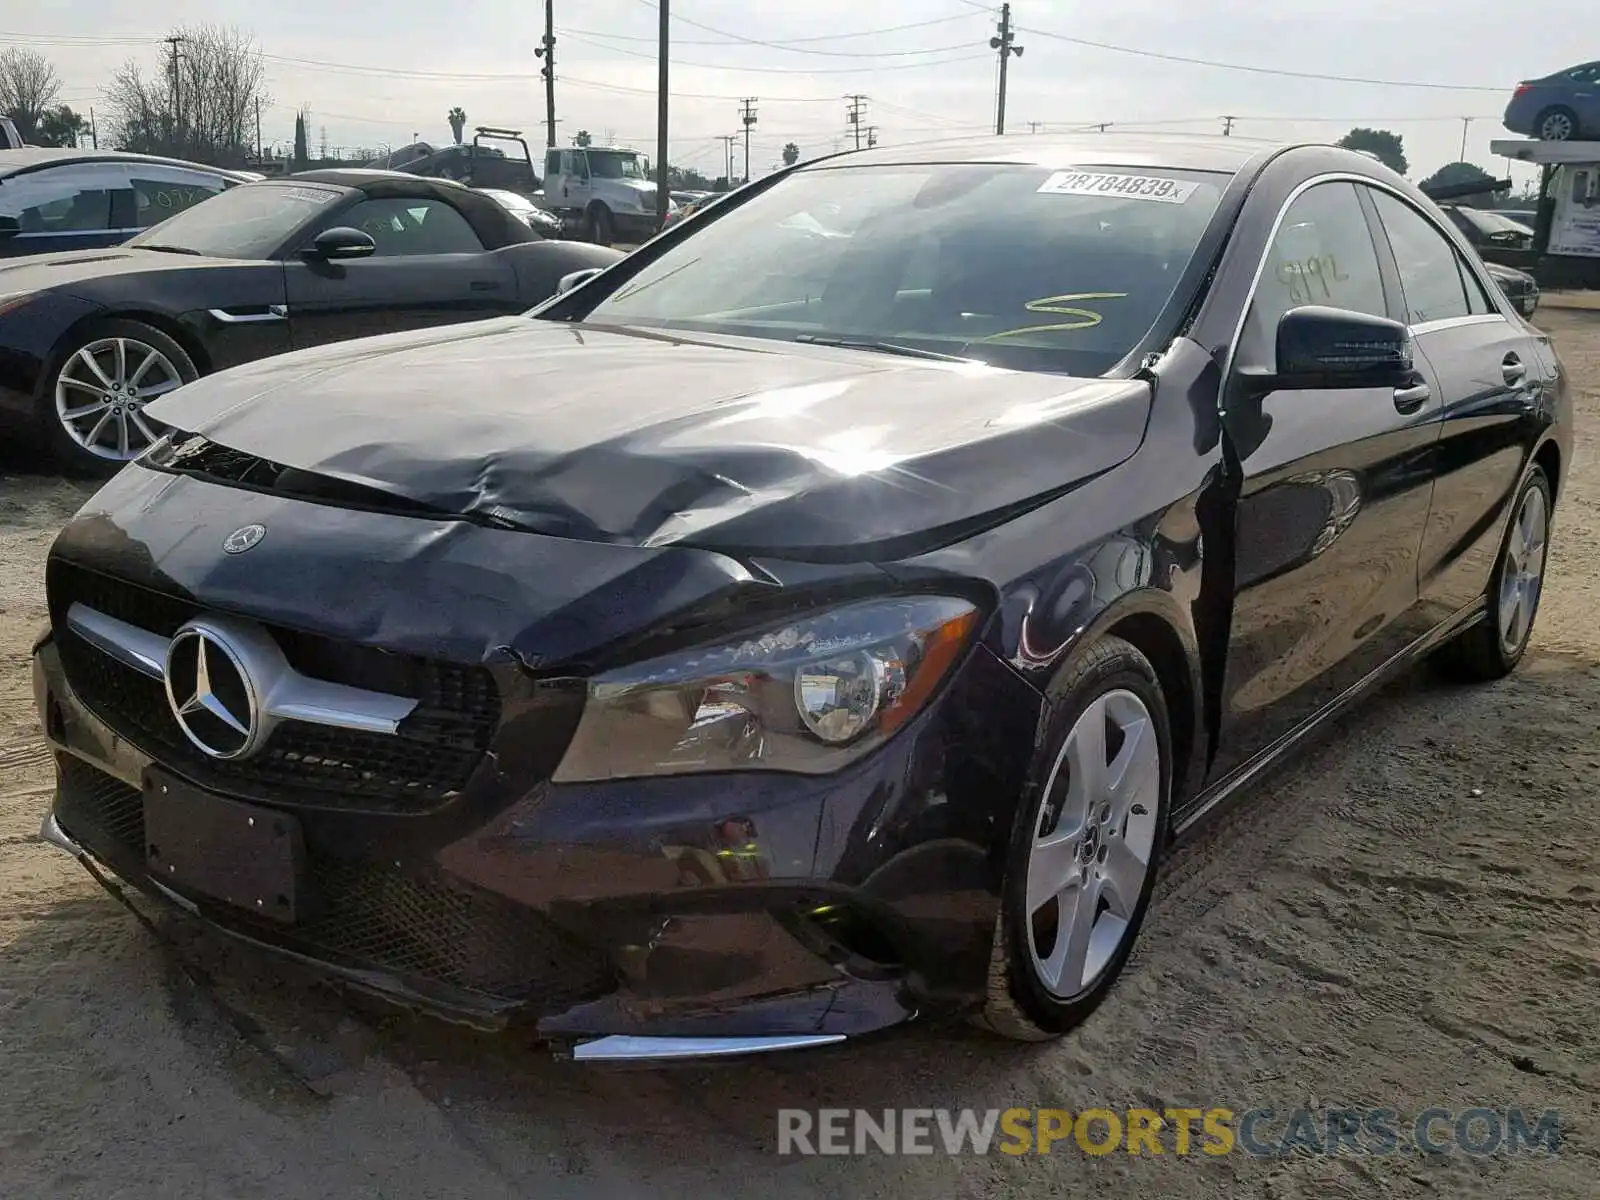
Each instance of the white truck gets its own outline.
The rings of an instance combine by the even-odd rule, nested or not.
[[[588,240],[602,244],[642,242],[657,233],[657,187],[650,177],[649,159],[633,149],[618,147],[571,147],[546,150],[543,205]],[[678,207],[669,198],[669,214]]]
[[[1497,155],[1550,168],[1542,199],[1551,205],[1547,244],[1534,249],[1558,263],[1564,286],[1600,287],[1600,141],[1570,140],[1495,140],[1490,143],[1491,152]]]

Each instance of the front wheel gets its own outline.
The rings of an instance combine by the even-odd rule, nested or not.
[[[589,228],[590,240],[598,244],[609,247],[615,239],[614,221],[610,210],[603,205],[596,204],[589,211]]]
[[[136,320],[113,319],[94,323],[60,356],[44,383],[38,406],[44,439],[53,458],[69,473],[105,479],[138,456],[161,436],[161,426],[144,412],[147,403],[198,377],[198,371],[186,351],[162,331]]]
[[[1535,123],[1538,140],[1570,141],[1577,136],[1577,122],[1575,114],[1566,108],[1553,107],[1540,114]]]
[[[1147,910],[1166,836],[1173,764],[1166,702],[1154,668],[1136,647],[1110,636],[1078,653],[1057,685],[1056,714],[1036,761],[1029,800],[1022,806],[1012,837],[990,966],[987,1001],[977,1024],[1014,1040],[1041,1041],[1061,1036],[1085,1019],[1105,998],[1128,958]]]

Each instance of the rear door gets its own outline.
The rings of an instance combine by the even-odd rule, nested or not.
[[[468,219],[452,206],[437,198],[370,198],[331,215],[306,235],[307,244],[321,229],[349,225],[372,235],[378,249],[368,258],[325,263],[292,258],[285,264],[291,336],[296,349],[353,338],[482,318],[519,310],[516,279],[504,257],[487,253]]]
[[[1376,188],[1367,190],[1385,236],[1381,248],[1392,255],[1403,295],[1404,314],[1435,391],[1443,400],[1433,499],[1418,563],[1420,595],[1431,622],[1442,620],[1483,595],[1499,546],[1501,521],[1519,482],[1532,423],[1536,423],[1548,357],[1539,349],[1540,336],[1504,311],[1502,295],[1430,214],[1395,195]]]
[[[1438,434],[1440,398],[1426,387],[1275,391],[1255,400],[1240,385],[1241,372],[1274,368],[1277,319],[1290,308],[1319,305],[1390,317],[1395,303],[1393,281],[1383,271],[1371,220],[1351,181],[1318,182],[1288,202],[1271,241],[1224,387],[1224,427],[1237,488],[1234,597],[1225,667],[1221,736],[1211,778],[1219,780],[1285,735],[1420,635],[1417,613],[1417,561],[1433,487],[1426,460]]]

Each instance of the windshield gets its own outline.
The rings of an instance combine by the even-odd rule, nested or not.
[[[591,172],[595,177],[606,178],[644,179],[645,175],[639,157],[632,153],[597,152],[590,150],[588,156]]]
[[[1172,294],[1220,200],[1228,175],[1162,169],[1054,168],[1009,164],[922,164],[814,169],[794,174],[709,223],[651,264],[586,316],[591,323],[643,325],[789,340],[820,337],[884,342],[960,355],[1020,369],[1102,374],[1143,340]]]
[[[237,186],[202,202],[135,236],[126,245],[173,248],[211,257],[261,260],[277,250],[309,218],[339,201],[345,193],[342,189],[303,183],[265,182]]]

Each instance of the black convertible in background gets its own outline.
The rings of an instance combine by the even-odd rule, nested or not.
[[[454,183],[389,171],[323,170],[233,187],[145,231],[120,247],[42,255],[0,264],[0,416],[37,435],[61,466],[82,474],[107,475],[140,454],[160,433],[144,410],[145,403],[204,374],[274,354],[346,339],[516,313],[552,296],[564,274],[616,262],[622,252],[575,241],[548,240],[491,198]]]

